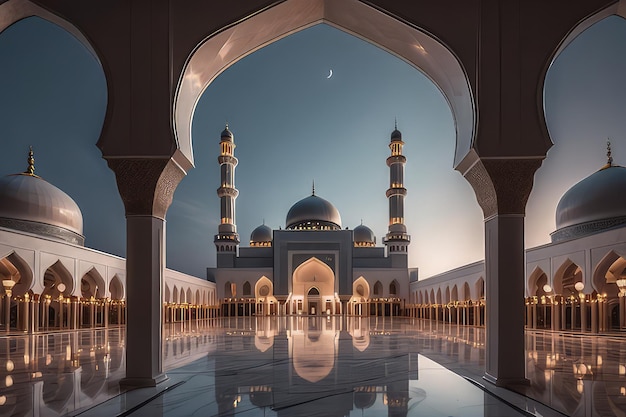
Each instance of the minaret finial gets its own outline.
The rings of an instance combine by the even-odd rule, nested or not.
[[[394,129],[397,130],[397,117],[395,117],[394,120]]]
[[[30,175],[34,175],[34,162],[35,162],[33,149],[31,145],[29,148],[28,159],[27,157],[28,167],[26,172],[25,170],[25,173]]]
[[[312,184],[312,195],[315,196],[315,182],[313,179]]]
[[[607,139],[607,164],[608,166],[612,166],[613,160],[611,152],[611,144],[610,139],[611,138]]]

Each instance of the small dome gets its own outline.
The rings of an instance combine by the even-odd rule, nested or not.
[[[374,246],[376,242],[375,236],[372,230],[368,227],[362,224],[356,227],[355,226],[353,233],[355,246]]]
[[[400,131],[396,129],[391,133],[391,139],[402,139],[402,135]]]
[[[619,166],[614,166],[609,163],[605,167],[585,178],[570,188],[559,201],[556,212],[556,225],[557,229],[552,235],[553,242],[577,237],[610,228],[626,222],[626,193],[621,192],[626,188],[626,168]]]
[[[264,246],[260,244],[272,243],[272,229],[264,224],[254,229],[251,234],[250,239],[250,246]]]
[[[339,212],[333,204],[324,199],[314,194],[295,203],[290,209],[287,215],[286,222],[287,229],[325,229],[336,230],[341,229],[341,218]]]
[[[222,139],[226,138],[232,141],[234,139],[234,135],[233,134],[229,129],[228,124],[226,124],[225,129],[222,131],[221,136]]]
[[[73,199],[56,187],[34,174],[24,173],[20,174],[10,175],[0,178],[0,226],[56,238],[80,245],[84,245],[83,228],[83,219],[80,209]]]

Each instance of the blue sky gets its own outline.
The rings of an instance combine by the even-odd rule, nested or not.
[[[219,184],[218,149],[219,135],[227,120],[235,136],[239,165],[236,170],[237,202],[237,223],[242,242],[246,246],[251,231],[263,221],[272,228],[284,227],[285,215],[292,204],[310,194],[313,179],[316,184],[316,194],[332,202],[342,214],[343,226],[353,228],[362,221],[374,230],[380,244],[386,231],[388,210],[385,194],[390,176],[385,161],[389,153],[388,142],[396,117],[406,145],[407,228],[412,236],[409,265],[419,267],[423,278],[482,258],[484,249],[482,214],[469,184],[453,168],[454,128],[450,110],[436,87],[418,70],[370,44],[325,25],[318,25],[280,40],[239,61],[219,76],[207,89],[196,109],[192,132],[196,166],[179,185],[167,216],[167,266],[202,277],[207,266],[215,266],[213,239],[219,219],[219,201],[215,191]],[[117,192],[114,177],[96,146],[106,107],[106,83],[99,64],[73,37],[56,26],[34,17],[14,24],[0,35],[0,141],[4,158],[0,176],[25,170],[28,145],[35,148],[36,172],[74,198],[83,210],[87,246],[119,255],[125,255],[125,223],[123,206]],[[604,165],[606,137],[612,137],[615,163],[626,165],[626,79],[626,22],[613,16],[591,27],[562,53],[548,72],[545,92],[546,116],[554,145],[536,176],[535,186],[528,205],[526,242],[529,247],[549,242],[549,233],[554,230],[554,210],[561,195],[573,184]]]

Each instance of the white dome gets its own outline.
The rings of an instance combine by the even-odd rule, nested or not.
[[[20,174],[10,175],[0,178],[0,226],[6,227],[61,239],[73,243],[84,244],[82,214],[79,207],[69,196],[59,189],[36,175],[24,173]]]
[[[576,237],[613,227],[626,222],[626,195],[623,191],[626,187],[626,167],[608,165],[602,169],[585,178],[570,188],[559,201],[556,212],[556,225],[557,229],[552,235],[552,240],[557,241]]]

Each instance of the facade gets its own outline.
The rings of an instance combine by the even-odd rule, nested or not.
[[[525,326],[531,329],[600,333],[623,330],[626,326],[626,198],[621,191],[626,187],[626,167],[614,166],[609,143],[606,165],[571,187],[560,199],[555,216],[557,229],[551,235],[551,243],[526,250],[526,269],[524,286]],[[410,312],[411,316],[469,325],[484,325],[485,291],[485,265],[482,261],[455,269],[421,281],[411,283]]]
[[[126,259],[84,247],[83,220],[80,209],[73,199],[56,187],[35,174],[32,148],[28,158],[28,167],[26,172],[0,177],[0,278],[2,285],[2,307],[0,311],[0,323],[6,332],[35,333],[45,331],[103,327],[126,324],[126,302],[127,282]],[[183,321],[216,316],[217,309],[214,283],[165,268],[163,289],[164,317],[165,321]]]
[[[217,267],[208,269],[208,279],[216,283],[223,316],[278,315],[403,315],[408,298],[409,279],[411,275],[416,279],[417,271],[408,268],[408,247],[411,242],[404,223],[404,198],[407,191],[403,182],[406,159],[402,152],[403,143],[401,132],[396,129],[392,132],[390,143],[391,155],[386,159],[390,170],[390,186],[386,193],[389,200],[389,227],[382,246],[376,246],[376,238],[371,229],[362,224],[352,229],[342,229],[340,213],[330,202],[316,195],[314,184],[311,195],[295,203],[286,214],[286,229],[273,230],[263,223],[251,233],[249,247],[239,247],[240,241],[235,222],[235,200],[238,194],[235,184],[235,168],[238,162],[234,154],[234,136],[227,126],[221,135],[219,161],[221,168],[221,185],[217,191],[221,204],[221,220],[214,240],[217,251]]]

